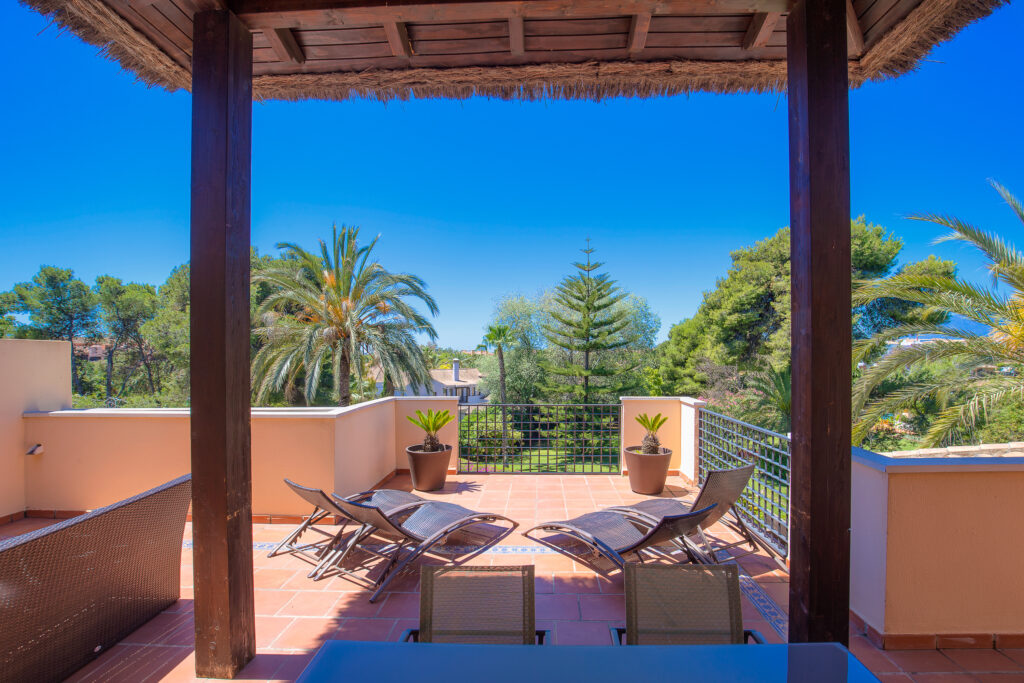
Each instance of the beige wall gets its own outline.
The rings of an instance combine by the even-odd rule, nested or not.
[[[946,472],[890,473],[889,486],[885,632],[901,634],[930,633],[1024,633],[1024,471],[957,472],[955,464]]]
[[[38,456],[25,455],[29,448],[36,443],[25,432],[22,416],[25,411],[38,410],[59,410],[71,407],[71,346],[69,342],[53,341],[0,339],[0,474],[0,515],[8,515],[26,510],[26,464]]]
[[[338,416],[335,422],[333,477],[333,488],[339,495],[348,495],[370,489],[394,470],[394,447],[395,399],[387,398],[353,406]],[[329,489],[325,484],[322,488]]]
[[[663,447],[673,451],[669,467],[674,471],[680,468],[682,445],[681,405],[679,397],[622,397],[622,448],[640,445],[646,432],[635,418],[645,412],[651,416],[660,413],[669,419],[657,433]]]
[[[850,600],[851,610],[880,633],[884,631],[886,583],[886,561],[888,501],[888,478],[886,474],[855,459],[852,464],[851,505],[851,571]]]
[[[458,440],[458,397],[399,397],[394,400],[395,420],[394,469],[409,469],[409,464],[405,449],[409,446],[423,442],[423,430],[409,422],[407,416],[415,416],[416,410],[448,410],[457,418],[440,431],[439,437],[442,443],[453,446],[452,459],[449,465],[449,469],[457,469],[459,449]]]

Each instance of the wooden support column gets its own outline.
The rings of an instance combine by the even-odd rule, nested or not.
[[[851,295],[849,144],[846,0],[800,0],[788,13],[787,38],[790,163],[793,405],[792,416],[789,642],[833,641],[848,644],[850,547],[851,455]]]
[[[232,678],[255,654],[254,599],[251,514],[249,265],[252,83],[252,38],[248,29],[229,11],[206,11],[195,14],[192,80],[191,287],[191,461],[193,480],[192,522],[194,547],[195,635],[196,672],[198,676]]]

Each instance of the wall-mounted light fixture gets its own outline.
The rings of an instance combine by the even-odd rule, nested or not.
[[[45,453],[45,449],[43,445],[37,443],[28,450],[26,454],[29,455],[41,455]]]

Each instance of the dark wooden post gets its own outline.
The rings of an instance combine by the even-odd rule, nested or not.
[[[206,11],[195,14],[192,89],[191,280],[191,460],[193,479],[193,519],[196,656],[197,676],[231,678],[255,655],[255,638],[251,506],[249,349],[250,345],[249,295],[252,34],[228,11]]]
[[[788,94],[789,107],[792,299],[792,340],[793,388],[789,638],[791,642],[836,641],[848,644],[850,550],[849,546],[851,465],[851,291],[847,38],[845,0],[800,0],[790,11],[787,24]]]

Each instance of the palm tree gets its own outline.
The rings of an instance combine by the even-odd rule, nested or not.
[[[750,374],[746,377],[747,384],[758,396],[758,401],[761,407],[767,409],[772,415],[774,422],[770,425],[772,429],[785,433],[790,431],[791,425],[792,399],[792,374],[791,367],[787,366],[780,370],[769,365],[764,371]]]
[[[511,348],[516,342],[516,338],[508,325],[489,325],[482,342],[477,348],[478,350],[489,351],[492,347],[495,351],[499,370],[499,384],[500,400],[501,404],[506,404],[506,373],[503,352],[505,348]]]
[[[854,427],[854,443],[861,443],[881,417],[905,410],[931,398],[945,405],[925,435],[925,445],[931,447],[946,443],[970,430],[987,411],[1011,398],[1024,394],[1024,255],[1003,238],[950,216],[928,214],[911,217],[950,229],[935,242],[960,241],[977,248],[984,257],[993,280],[993,287],[972,284],[956,277],[902,274],[860,284],[854,294],[854,306],[885,298],[897,298],[924,306],[926,322],[901,325],[854,345],[854,363],[867,359],[887,341],[914,336],[925,336],[923,344],[901,345],[864,371],[853,386],[854,415],[861,415]],[[953,376],[915,383],[872,399],[872,392],[889,376],[937,359],[951,361],[962,370]],[[1024,205],[1006,189],[995,182],[991,183],[1024,224]],[[950,323],[960,318],[987,329],[982,335]],[[1012,369],[1009,373],[991,372],[991,367]],[[994,287],[998,283],[1005,287],[1005,293]]]
[[[284,258],[254,273],[252,281],[270,284],[274,290],[261,304],[257,312],[263,324],[253,331],[265,342],[254,357],[252,367],[253,393],[258,402],[304,373],[303,393],[308,404],[315,400],[324,364],[333,364],[334,393],[340,406],[350,405],[353,365],[356,387],[363,387],[361,354],[371,354],[380,365],[386,378],[406,380],[412,384],[427,384],[429,375],[415,335],[423,334],[436,339],[434,327],[409,301],[420,300],[434,316],[438,309],[423,280],[415,275],[389,272],[370,256],[379,236],[365,246],[358,246],[358,227],[333,227],[331,243],[320,240],[320,254],[313,254],[292,243],[280,243]]]

